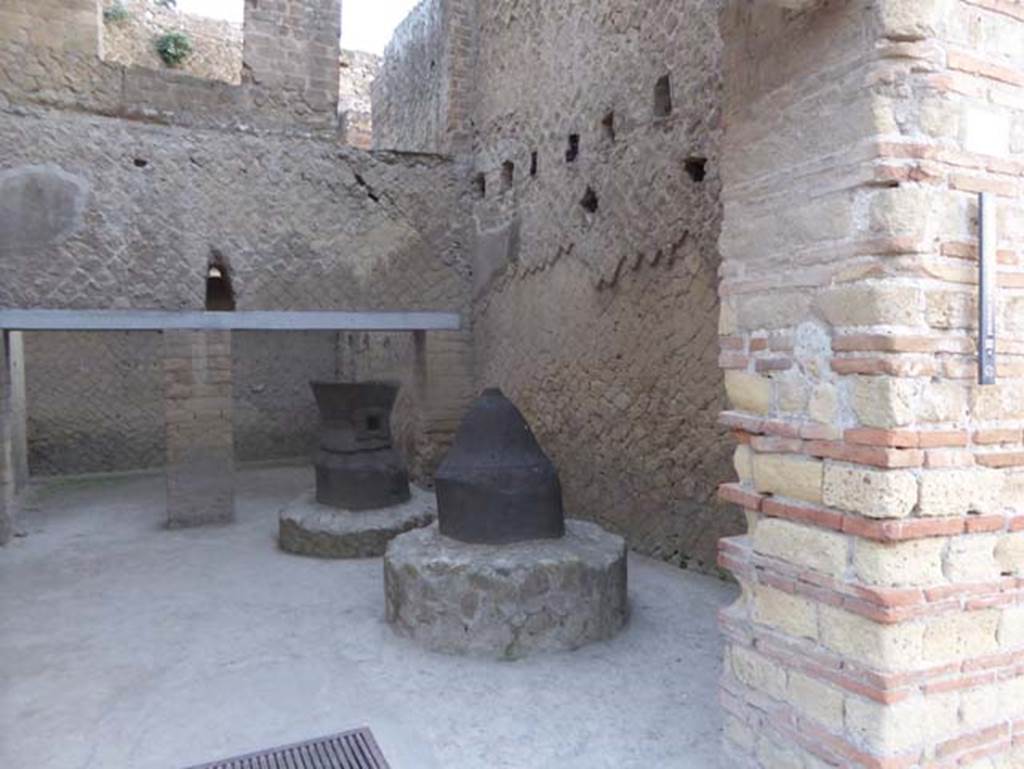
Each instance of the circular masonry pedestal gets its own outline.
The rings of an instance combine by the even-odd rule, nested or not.
[[[430,524],[436,519],[436,502],[434,493],[410,485],[411,498],[405,503],[385,508],[356,511],[349,511],[320,504],[316,500],[314,490],[305,493],[281,511],[279,518],[279,545],[283,550],[297,554],[328,558],[365,558],[382,556],[391,540],[398,535]]]
[[[616,635],[627,619],[627,582],[626,549],[624,539],[586,521],[568,520],[564,538],[499,545],[468,544],[442,536],[435,525],[400,535],[388,546],[384,564],[387,618],[396,632],[436,651],[518,658],[535,651],[569,650]]]

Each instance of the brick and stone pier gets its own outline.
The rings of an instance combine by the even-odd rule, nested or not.
[[[723,692],[731,766],[890,769],[969,767],[975,769],[1024,766],[1024,325],[1024,219],[1020,196],[1024,190],[1024,70],[1005,66],[1007,40],[1024,41],[1024,8],[1001,0],[883,3],[731,3],[723,15],[725,116],[721,356],[731,408],[720,417],[739,440],[734,460],[739,481],[722,486],[721,496],[747,509],[748,534],[722,541],[720,562],[741,581],[743,597],[721,615],[727,646]],[[999,252],[1000,383],[976,385],[978,195],[979,190],[996,194]]]
[[[168,527],[178,527],[231,522],[234,517],[234,472],[231,331],[171,331],[163,331],[163,364],[167,459],[167,493]]]

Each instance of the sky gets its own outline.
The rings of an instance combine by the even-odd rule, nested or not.
[[[382,53],[395,27],[416,4],[418,0],[342,0],[342,35],[341,44],[343,48]],[[244,0],[178,0],[177,7],[183,11],[241,23],[244,10]]]

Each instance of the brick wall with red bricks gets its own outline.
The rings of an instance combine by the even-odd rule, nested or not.
[[[722,541],[720,561],[742,583],[743,597],[721,615],[728,646],[722,696],[727,714],[727,745],[737,767],[991,768],[1024,766],[1024,199],[1024,4],[1004,0],[885,0],[879,3],[728,3],[723,18],[726,90],[721,355],[731,407],[720,419],[737,436],[736,482],[723,485],[720,495],[747,510],[748,534]],[[999,383],[976,385],[978,191],[997,196]]]

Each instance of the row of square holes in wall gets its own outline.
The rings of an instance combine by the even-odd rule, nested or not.
[[[665,118],[672,114],[671,84],[670,77],[667,73],[656,82],[654,93],[654,118]],[[702,182],[706,173],[706,157],[687,157],[684,162],[684,169],[694,182]],[[573,133],[568,135],[568,144],[565,155],[566,163],[573,163],[578,159],[580,148],[580,134]],[[515,165],[510,159],[503,162],[501,175],[503,192],[511,189],[514,183]],[[615,142],[615,111],[609,111],[601,121],[605,136],[610,141]],[[598,199],[593,189],[588,186],[585,194],[580,203],[590,213],[596,212],[598,205]],[[477,192],[480,198],[486,198],[486,177],[483,172],[476,175]],[[529,174],[531,178],[538,175],[538,151],[534,150],[531,154]]]

